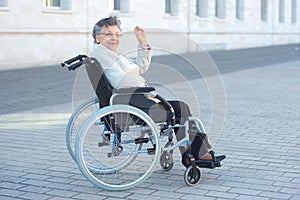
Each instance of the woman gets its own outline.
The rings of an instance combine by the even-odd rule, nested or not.
[[[148,70],[151,60],[152,51],[146,36],[145,30],[139,26],[134,27],[134,32],[138,43],[136,60],[130,60],[116,53],[120,43],[120,39],[122,35],[120,25],[120,21],[115,17],[109,17],[101,20],[96,23],[93,29],[93,35],[95,46],[94,50],[90,56],[97,59],[101,64],[106,76],[113,88],[117,89],[121,88],[140,87],[147,87],[145,79],[140,75]],[[142,95],[132,95],[129,101],[130,105],[144,109],[148,109],[147,113],[153,118],[157,116],[166,116],[166,108],[151,97]],[[212,155],[208,151],[211,147],[207,139],[205,134],[201,133],[197,130],[189,130],[189,132],[194,132],[193,141],[190,151],[197,161],[200,159],[208,160],[212,159]],[[176,123],[184,124],[186,120],[191,114],[188,105],[180,101],[169,101],[173,108],[174,108]],[[177,141],[185,136],[184,128],[175,129]],[[186,149],[184,148],[179,149],[180,150],[184,158]],[[200,137],[194,137],[197,133],[201,135]],[[187,163],[183,160],[183,163],[186,167]]]

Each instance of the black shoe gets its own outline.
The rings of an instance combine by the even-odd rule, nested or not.
[[[224,155],[220,155],[222,156],[214,156],[213,159],[202,159],[196,160],[196,163],[198,167],[207,168],[213,169],[213,168],[217,167],[221,167],[221,163],[219,163],[227,157]]]

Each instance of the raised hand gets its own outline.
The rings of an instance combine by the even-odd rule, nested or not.
[[[139,26],[135,26],[134,31],[134,32],[139,43],[142,47],[146,47],[148,44],[146,36],[145,30]]]

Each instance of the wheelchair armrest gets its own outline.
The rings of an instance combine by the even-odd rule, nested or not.
[[[132,88],[127,88],[115,89],[113,90],[113,94],[119,95],[136,94],[142,94],[149,93],[155,91],[155,88],[151,87],[136,87]]]

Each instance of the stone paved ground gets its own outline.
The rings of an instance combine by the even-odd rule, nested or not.
[[[227,112],[225,124],[220,138],[215,147],[216,151],[228,155],[222,167],[214,170],[203,169],[203,179],[198,187],[187,187],[183,180],[184,169],[179,160],[178,151],[175,151],[175,166],[170,172],[164,172],[158,167],[154,174],[144,183],[134,189],[118,192],[106,191],[95,187],[82,176],[75,163],[68,154],[65,143],[65,129],[67,121],[72,111],[71,104],[66,99],[70,100],[70,96],[68,83],[72,83],[74,77],[52,77],[58,85],[60,80],[64,86],[60,88],[55,87],[55,84],[47,86],[48,90],[54,90],[57,96],[50,96],[56,101],[45,106],[39,104],[23,109],[18,102],[24,102],[24,106],[33,97],[28,92],[24,94],[25,89],[18,88],[18,94],[9,102],[4,102],[6,106],[0,116],[0,150],[1,154],[0,171],[0,199],[109,199],[244,199],[300,199],[300,128],[299,124],[300,118],[300,59],[292,59],[279,63],[267,63],[268,65],[252,68],[230,70],[222,75],[226,91],[227,105]],[[9,110],[7,106],[15,103],[20,109]],[[1,99],[9,99],[2,90]],[[14,74],[14,72],[0,72],[1,75]],[[42,92],[37,98],[42,101],[44,97]],[[5,77],[9,80],[14,80],[13,78]],[[31,87],[36,88],[33,82]],[[239,64],[243,66],[242,59]],[[281,55],[275,53],[276,57]],[[2,78],[2,89],[4,83]],[[63,98],[58,100],[54,98]]]

